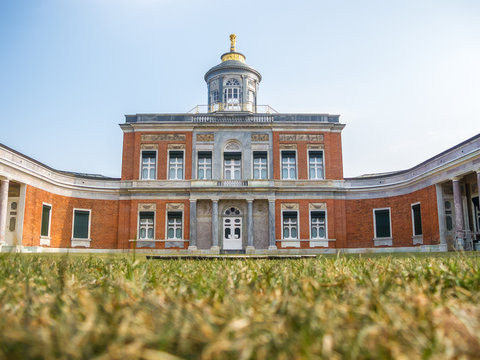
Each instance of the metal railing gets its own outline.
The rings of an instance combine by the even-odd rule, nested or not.
[[[223,103],[218,103],[210,105],[198,105],[192,108],[188,113],[193,114],[202,114],[220,112],[249,112],[261,114],[274,114],[279,113],[269,105],[254,105],[254,103],[248,102],[246,103],[233,104]]]

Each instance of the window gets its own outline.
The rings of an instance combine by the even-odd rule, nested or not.
[[[181,240],[183,239],[182,230],[182,212],[168,212],[167,219],[167,239],[170,240]]]
[[[217,104],[219,101],[219,94],[218,90],[213,90],[211,93],[211,104]]]
[[[253,155],[253,178],[256,179],[263,179],[263,180],[268,178],[267,171],[268,173],[267,160],[267,153],[265,152],[254,152]]]
[[[323,162],[323,151],[309,151],[309,178],[312,179],[324,179]]]
[[[284,211],[282,217],[283,222],[282,231],[282,238],[285,240],[296,239],[294,240],[298,239],[298,231],[297,216],[297,212],[293,211]]]
[[[213,178],[212,177],[212,153],[210,152],[199,152],[198,155],[198,174],[197,178],[201,180],[205,180]]]
[[[422,230],[421,209],[420,203],[416,204],[412,204],[412,213],[413,231],[413,235],[416,236],[420,236],[423,234]]]
[[[156,152],[154,151],[142,151],[141,174],[141,179],[144,180],[152,180],[156,179]]]
[[[296,156],[295,151],[282,151],[282,179],[287,180],[292,180],[296,179]]]
[[[172,180],[183,180],[183,152],[181,151],[170,151],[169,154],[169,179]]]
[[[155,215],[154,212],[140,212],[139,215],[139,221],[138,240],[153,240],[154,238],[154,219]]]
[[[73,230],[73,239],[90,239],[90,217],[91,211],[89,210],[74,209]]]
[[[241,179],[241,154],[239,153],[224,153],[224,179],[229,180],[237,180]]]
[[[50,237],[50,233],[51,213],[51,205],[45,204],[43,204],[42,209],[41,233],[42,238],[43,237]]]
[[[326,239],[326,215],[325,211],[311,211],[310,215],[311,219],[310,218],[311,228],[311,239]]]
[[[375,234],[375,238],[391,238],[391,230],[390,215],[390,211],[389,207],[384,209],[374,209],[374,222]]]
[[[231,109],[235,110],[240,108],[239,104],[241,103],[240,96],[241,96],[240,91],[240,84],[238,80],[232,78],[228,80],[225,84],[224,93],[224,101],[226,109]]]

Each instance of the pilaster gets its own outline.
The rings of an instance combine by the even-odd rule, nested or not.
[[[246,253],[252,253],[255,249],[253,245],[253,199],[247,199],[247,244]]]
[[[275,200],[271,199],[269,199],[269,212],[268,210],[269,216],[269,245],[268,249],[271,250],[277,250],[277,248],[275,240]]]
[[[196,204],[197,200],[195,199],[190,199],[190,240],[188,250],[193,250],[193,251],[197,250],[197,224],[196,217],[197,219],[196,212]]]
[[[2,179],[0,182],[0,246],[6,244],[6,227],[7,217],[8,195],[9,183],[9,179]]]
[[[216,199],[212,199],[212,220],[211,224],[212,228],[211,230],[212,236],[212,246],[211,250],[214,251],[218,251],[220,250],[219,245],[218,232],[219,234],[218,223],[218,203],[219,199],[214,198]]]

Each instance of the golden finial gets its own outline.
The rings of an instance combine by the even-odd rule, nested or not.
[[[231,45],[230,50],[231,52],[235,52],[236,50],[236,36],[235,34],[231,34],[230,37]]]

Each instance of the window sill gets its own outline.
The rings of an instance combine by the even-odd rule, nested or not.
[[[40,239],[40,246],[50,246],[51,241],[51,237],[47,236],[41,236]]]
[[[72,238],[71,241],[71,247],[90,247],[91,239],[84,239]]]
[[[412,238],[413,245],[423,245],[423,235],[416,235],[415,237],[415,234]]]
[[[389,238],[375,238],[373,239],[374,243],[374,246],[393,246],[393,238],[391,237],[387,237]]]

